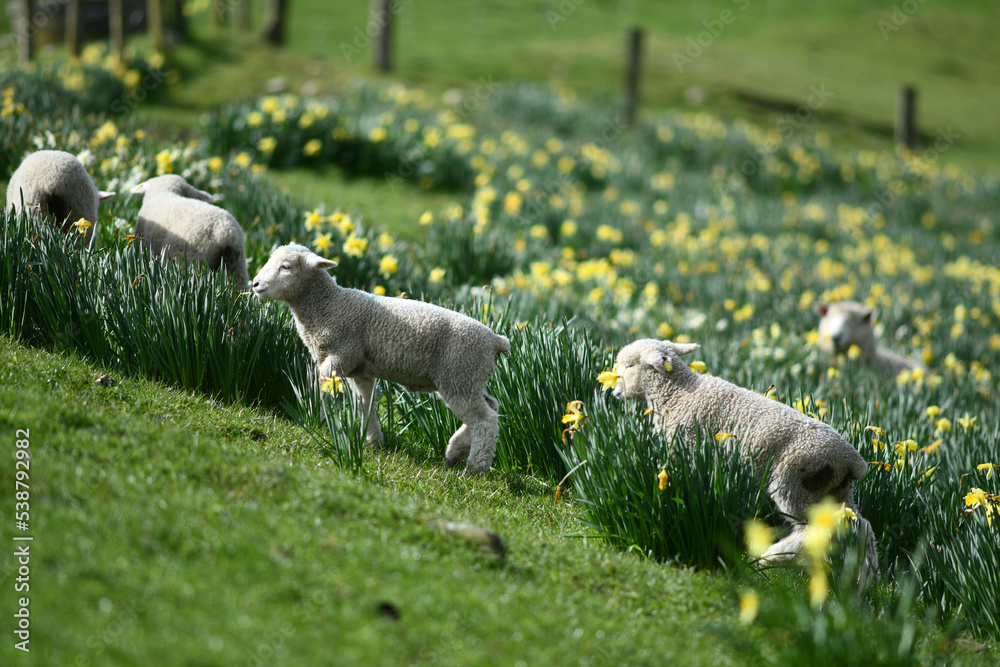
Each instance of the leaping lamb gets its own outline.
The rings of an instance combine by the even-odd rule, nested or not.
[[[861,353],[861,359],[887,377],[894,378],[902,371],[923,368],[921,364],[906,358],[878,344],[872,323],[875,313],[873,309],[854,301],[840,301],[831,303],[820,302],[814,305],[814,310],[821,318],[818,329],[820,346],[829,353],[838,354],[845,354],[852,345],[857,345]]]
[[[56,150],[43,150],[32,153],[25,158],[12,175],[6,193],[6,206],[20,213],[23,205],[27,209],[39,208],[42,217],[53,216],[64,231],[74,231],[73,226],[81,217],[91,223],[84,236],[86,242],[90,244],[98,219],[99,202],[116,194],[99,190],[81,161],[73,154]]]
[[[367,444],[380,446],[383,440],[373,400],[375,378],[398,383],[412,391],[437,392],[463,425],[450,437],[446,453],[447,464],[454,465],[468,454],[467,469],[475,473],[487,472],[495,456],[495,443],[499,433],[499,402],[484,389],[500,354],[510,352],[509,340],[475,319],[435,305],[408,299],[380,297],[360,290],[341,287],[326,270],[337,266],[336,262],[322,258],[303,246],[292,244],[274,249],[270,258],[253,280],[253,291],[258,298],[285,301],[290,307],[300,336],[316,362],[322,379],[336,375],[347,380],[359,400],[362,413],[368,415]]]
[[[227,211],[212,204],[214,196],[190,185],[180,175],[166,174],[148,180],[138,186],[134,192],[145,195],[133,232],[157,254],[165,248],[172,258],[183,254],[186,259],[194,261],[205,261],[214,272],[224,263],[228,274],[234,278],[237,288],[244,288],[249,282],[243,230],[236,219]]]
[[[689,440],[695,438],[699,424],[713,432],[725,431],[734,435],[736,443],[762,468],[771,459],[771,472],[767,484],[768,493],[792,525],[791,534],[774,544],[761,558],[765,561],[788,560],[802,552],[807,508],[829,495],[857,514],[858,527],[867,540],[866,556],[858,580],[863,581],[878,568],[874,535],[869,522],[860,516],[853,498],[853,483],[865,474],[867,466],[858,451],[830,426],[799,412],[791,407],[713,376],[696,374],[680,358],[700,348],[698,344],[642,339],[625,346],[617,355],[615,397],[619,399],[646,399],[656,416],[658,430],[670,441],[677,428],[683,428]]]

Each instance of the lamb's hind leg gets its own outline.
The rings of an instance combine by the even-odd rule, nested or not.
[[[452,400],[445,398],[446,404],[464,424],[452,437],[445,458],[449,465],[453,465],[468,451],[467,469],[471,472],[483,474],[489,470],[496,453],[496,442],[499,432],[499,402],[484,392],[470,401]]]
[[[359,416],[362,420],[367,419],[366,445],[381,449],[383,445],[383,437],[379,423],[377,409],[374,399],[375,382],[373,378],[363,377],[347,378],[347,380],[354,393]]]

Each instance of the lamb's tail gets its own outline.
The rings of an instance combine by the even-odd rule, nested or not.
[[[502,354],[509,353],[511,347],[509,339],[505,336],[497,334],[497,355]]]

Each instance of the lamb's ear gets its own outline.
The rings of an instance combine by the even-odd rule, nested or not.
[[[827,313],[829,309],[828,304],[824,302],[818,302],[813,305],[813,309],[815,313],[821,317],[824,317]]]
[[[691,353],[699,349],[700,345],[696,343],[672,343],[674,350],[678,356],[683,356]]]
[[[335,261],[320,257],[320,256],[314,253],[309,253],[305,258],[306,265],[311,268],[326,269],[334,268],[338,265]]]
[[[662,374],[666,374],[673,370],[673,365],[670,360],[670,356],[667,350],[662,347],[649,348],[641,354],[641,363],[648,366]]]
[[[196,188],[188,184],[184,184],[187,186],[183,195],[189,198],[201,200],[210,203],[214,203],[216,200],[215,196],[209,193]]]
[[[99,201],[103,201],[112,197],[117,194],[114,192],[103,191],[99,191]]]
[[[862,321],[870,324],[876,316],[877,312],[874,308],[867,308],[862,317]]]

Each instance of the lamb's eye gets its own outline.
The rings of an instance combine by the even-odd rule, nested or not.
[[[291,265],[287,263],[284,263],[279,266],[280,270],[289,271],[291,270]]]

